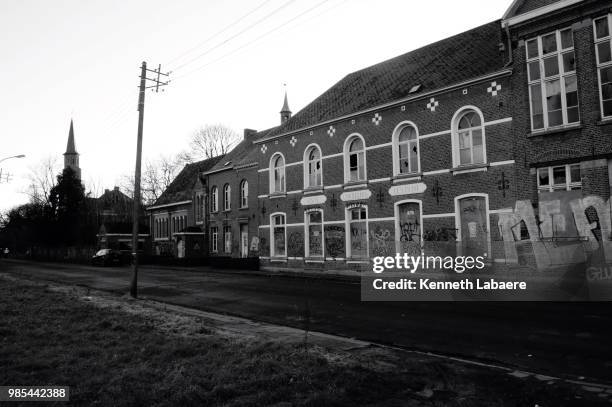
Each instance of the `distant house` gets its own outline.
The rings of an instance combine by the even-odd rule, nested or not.
[[[176,256],[180,258],[187,257],[200,257],[206,254],[206,240],[204,224],[205,220],[205,197],[207,185],[204,173],[209,170],[223,158],[220,156],[185,165],[183,169],[153,205],[147,208],[150,221],[150,228],[154,255]]]

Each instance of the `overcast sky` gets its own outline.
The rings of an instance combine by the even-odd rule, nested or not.
[[[294,114],[348,73],[500,18],[512,0],[444,0],[429,1],[397,0],[281,0],[221,1],[183,0],[171,1],[149,0],[1,0],[0,5],[0,41],[2,84],[0,96],[1,158],[26,153],[26,159],[12,159],[0,163],[3,174],[12,173],[11,181],[0,183],[0,212],[26,201],[27,174],[44,159],[55,156],[62,167],[70,120],[74,119],[76,142],[85,188],[101,190],[115,186],[123,174],[133,172],[137,123],[137,89],[140,63],[145,60],[151,68],[162,63],[162,70],[172,70],[172,82],[163,93],[146,93],[143,153],[145,160],[186,149],[189,136],[201,125],[221,122],[241,133],[245,127],[261,130],[278,124],[285,82],[288,90],[290,108]]]

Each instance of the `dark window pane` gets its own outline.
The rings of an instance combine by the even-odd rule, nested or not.
[[[601,79],[602,84],[604,83],[608,83],[612,82],[612,66],[604,68],[600,69]]]
[[[575,70],[575,56],[573,51],[565,53],[564,53],[562,57],[563,59],[563,66],[564,72],[571,72]]]
[[[554,76],[559,74],[559,68],[557,56],[553,56],[555,57],[551,57],[544,59],[544,65],[545,77],[549,77]]]
[[[567,112],[568,122],[569,123],[575,123],[579,121],[579,112],[578,107],[572,107],[574,108],[569,108]]]
[[[538,169],[538,174],[539,186],[548,186],[549,184],[549,173],[548,168],[542,168]]]
[[[553,176],[554,184],[557,185],[561,185],[565,186],[566,182],[566,170],[565,166],[560,166],[562,167],[553,167]]]
[[[597,45],[598,53],[598,61],[601,65],[601,63],[605,63],[611,61],[611,58],[610,41],[606,41]]]
[[[610,116],[612,116],[612,100],[608,100],[603,102],[603,115],[607,117]]]
[[[557,51],[556,33],[551,33],[551,34],[543,36],[542,39],[542,50],[544,55],[553,52]]]
[[[602,98],[605,100],[612,99],[612,83],[602,84]]]
[[[580,172],[580,166],[579,164],[577,165],[571,165],[570,168],[570,179],[572,183],[581,181]]]
[[[533,61],[528,64],[529,75],[529,79],[530,81],[539,80],[540,78],[540,72],[539,61]]]
[[[596,37],[598,39],[606,37],[609,35],[609,29],[608,24],[607,17],[605,17],[595,21],[595,25]]]
[[[560,32],[561,36],[561,40],[562,48],[565,49],[573,47],[573,36],[572,29],[567,29]]]
[[[534,39],[527,42],[527,50],[528,58],[534,58],[538,56],[538,46],[537,39]]]

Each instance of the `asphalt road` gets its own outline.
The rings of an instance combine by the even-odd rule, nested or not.
[[[303,328],[309,319],[309,329],[371,341],[501,364],[519,369],[568,378],[612,383],[612,303],[585,303],[419,302],[361,302],[359,282],[306,278],[290,276],[237,273],[199,268],[189,270],[149,266],[141,268],[139,276],[139,296],[198,309],[241,316],[261,321]],[[131,268],[105,268],[73,265],[0,260],[0,271],[127,294]]]

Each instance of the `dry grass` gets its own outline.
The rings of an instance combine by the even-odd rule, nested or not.
[[[196,317],[149,309],[139,304],[119,298],[107,300],[85,296],[82,291],[59,290],[23,281],[0,279],[0,385],[69,385],[71,389],[71,405],[154,406],[170,405],[195,406],[337,405],[440,406],[540,406],[593,405],[597,400],[576,399],[575,390],[559,383],[548,384],[534,380],[520,379],[485,369],[459,366],[441,361],[370,348],[347,352],[296,343],[288,344],[278,340],[258,339],[248,335],[239,338],[221,334]]]

